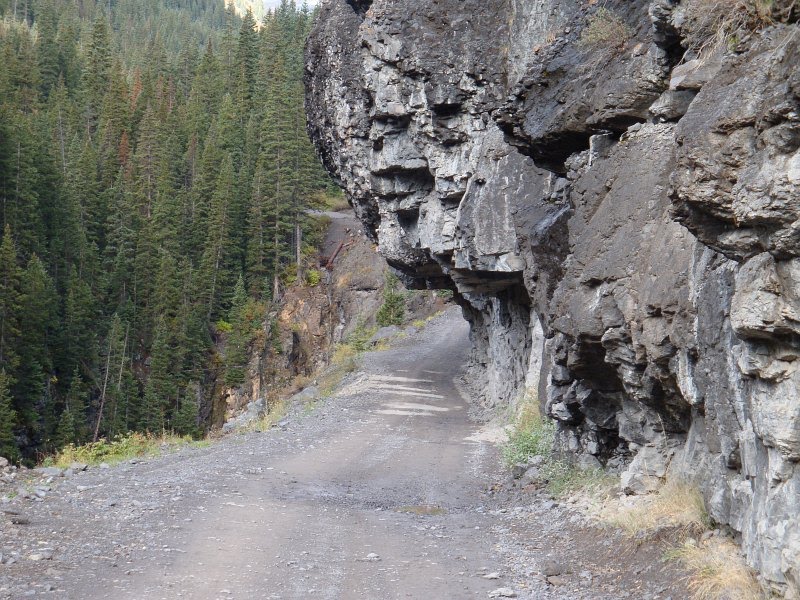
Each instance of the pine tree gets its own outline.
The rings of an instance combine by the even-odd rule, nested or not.
[[[104,270],[107,274],[104,304],[109,311],[113,311],[128,319],[133,317],[133,297],[135,290],[135,270],[137,241],[142,224],[134,199],[129,179],[123,171],[118,176],[109,205],[109,212],[106,224],[106,245],[103,258]]]
[[[158,395],[155,382],[150,379],[145,386],[140,418],[138,426],[141,430],[154,434],[159,434],[163,432],[165,428],[165,422],[164,407],[162,402]]]
[[[15,243],[25,258],[35,251],[40,250],[41,241],[44,235],[39,208],[39,198],[40,174],[36,165],[42,158],[35,133],[32,127],[33,123],[32,118],[17,114],[13,119],[7,131],[9,137],[10,153],[7,173],[0,173],[0,203],[2,210],[0,221],[5,225],[10,225],[15,234]]]
[[[231,243],[231,205],[235,200],[236,190],[232,158],[228,154],[222,164],[214,193],[212,197],[208,222],[208,235],[201,263],[201,277],[209,321],[218,316],[221,308],[226,305],[233,278],[235,253]]]
[[[177,62],[178,69],[177,80],[178,90],[182,101],[186,101],[189,97],[192,85],[193,76],[199,59],[198,48],[190,31],[184,30],[181,36],[180,51]]]
[[[55,433],[53,439],[53,443],[56,448],[62,448],[65,446],[78,443],[77,424],[75,416],[67,405],[62,412],[59,418]]]
[[[57,85],[61,76],[61,67],[59,53],[59,47],[57,39],[57,14],[52,0],[44,0],[37,14],[38,37],[37,42],[37,53],[39,69],[41,76],[41,91],[46,98]]]
[[[9,381],[4,369],[0,373],[0,455],[12,462],[17,462],[21,458],[14,433],[14,429],[16,424],[16,414],[13,408],[11,398],[9,391]]]
[[[252,11],[248,8],[240,29],[235,63],[233,67],[235,71],[234,89],[236,90],[237,104],[249,110],[256,90],[259,55],[259,42],[256,24]]]
[[[234,3],[228,2],[225,11],[225,29],[221,43],[221,61],[225,83],[225,89],[232,89],[235,75],[235,65],[237,49],[237,27],[238,19]]]
[[[100,147],[100,178],[105,188],[113,187],[124,158],[129,155],[130,103],[130,95],[122,65],[119,61],[114,61],[109,73],[109,84],[103,98],[99,135]],[[123,139],[128,149],[121,149]]]
[[[22,334],[20,320],[21,303],[20,272],[17,262],[17,254],[10,227],[6,224],[0,249],[0,367],[7,375],[10,380],[14,380],[13,375],[16,371],[19,364],[18,342]]]
[[[160,133],[154,109],[148,104],[139,127],[139,135],[135,157],[138,189],[141,199],[141,209],[145,217],[149,218],[152,213],[152,205],[155,199],[157,191],[157,181],[161,158]]]
[[[218,112],[224,91],[221,66],[214,53],[210,38],[194,77],[187,107],[187,123],[189,132],[197,137],[199,143],[203,143],[210,124]]]
[[[118,410],[122,391],[122,380],[125,373],[126,365],[129,326],[115,313],[112,318],[104,346],[105,354],[103,362],[104,366],[101,373],[100,394],[97,413],[95,417],[92,435],[93,442],[97,440],[102,432],[114,433],[121,429],[118,419],[120,414]]]
[[[297,201],[296,174],[294,170],[294,136],[293,125],[284,115],[292,113],[285,90],[285,72],[279,56],[273,69],[271,91],[267,99],[262,125],[261,141],[262,145],[255,176],[258,187],[258,195],[253,197],[249,215],[248,230],[251,234],[247,264],[253,271],[248,273],[249,287],[254,290],[262,285],[265,268],[270,270],[269,277],[275,285],[285,265],[291,261],[296,219],[299,209]],[[264,230],[269,230],[269,236],[262,235]],[[257,241],[252,241],[254,233]]]
[[[18,412],[23,423],[29,428],[35,427],[39,410],[44,402],[46,381],[52,369],[50,344],[52,332],[56,325],[57,298],[55,290],[42,262],[37,255],[33,255],[21,275],[19,322],[24,334],[18,342],[18,351],[20,362],[13,391],[19,408]]]
[[[250,324],[247,317],[248,298],[243,278],[240,274],[235,287],[229,317],[231,329],[226,346],[226,361],[225,382],[228,387],[242,384],[245,379],[245,375],[247,359],[247,347],[250,341]]]
[[[90,286],[80,276],[73,265],[70,273],[65,304],[64,322],[60,347],[59,368],[65,383],[70,383],[74,373],[81,371],[86,372],[93,371],[96,365],[96,335],[97,327],[95,301]]]
[[[84,73],[84,87],[88,105],[87,118],[89,128],[93,131],[100,113],[102,102],[109,85],[109,81],[111,65],[111,44],[107,16],[101,11],[95,19],[89,44],[86,65],[86,69]]]
[[[184,396],[181,400],[179,406],[176,411],[173,421],[173,428],[177,434],[197,437],[199,433],[199,408],[196,399],[190,396]]]
[[[60,444],[68,443],[81,444],[89,440],[89,428],[87,417],[88,391],[77,368],[72,375],[69,389],[66,396],[64,412],[58,428],[57,438]]]

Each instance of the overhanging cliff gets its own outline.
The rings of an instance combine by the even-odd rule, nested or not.
[[[511,403],[525,386],[536,388],[547,414],[559,422],[559,448],[583,462],[621,471],[624,487],[632,493],[653,490],[669,475],[692,479],[703,489],[712,518],[740,535],[748,559],[774,590],[795,598],[800,594],[800,211],[800,38],[793,2],[775,1],[750,14],[747,1],[724,9],[707,0],[606,1],[603,6],[574,0],[331,0],[323,6],[307,49],[307,103],[311,133],[329,170],[337,177],[385,258],[415,286],[453,288],[472,327],[475,363],[481,366],[486,404]]]

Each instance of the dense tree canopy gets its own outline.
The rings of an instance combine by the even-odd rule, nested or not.
[[[233,385],[242,379],[251,303],[265,302],[302,250],[303,231],[309,226],[307,212],[316,193],[328,185],[306,136],[302,97],[302,47],[310,25],[310,12],[286,0],[258,24],[250,12],[242,16],[219,0],[0,0],[0,377],[0,454],[33,453],[131,430],[195,432],[200,428],[198,389],[207,391],[210,365],[230,357],[222,378]],[[230,352],[215,353],[222,338],[230,338]]]

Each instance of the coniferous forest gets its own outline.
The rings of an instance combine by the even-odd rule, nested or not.
[[[219,0],[0,0],[0,443],[0,456],[31,459],[63,446],[132,431],[198,433],[208,424],[201,411],[212,376],[231,386],[243,381],[249,342],[282,280],[290,277],[313,238],[314,224],[306,213],[329,183],[306,136],[302,79],[304,40],[311,23],[311,11],[286,1],[258,24],[250,12],[242,16]],[[223,337],[228,347],[225,353],[216,351]]]

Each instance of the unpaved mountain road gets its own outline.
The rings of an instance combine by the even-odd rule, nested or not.
[[[616,535],[586,527],[582,518],[538,493],[492,494],[492,483],[506,478],[499,470],[497,448],[481,438],[479,425],[468,420],[467,403],[454,384],[468,352],[467,326],[452,309],[421,331],[395,343],[391,349],[367,354],[360,369],[338,393],[307,414],[297,411],[286,426],[264,433],[234,434],[207,448],[193,448],[134,464],[92,470],[61,482],[43,502],[20,505],[31,524],[24,526],[3,525],[0,552],[18,551],[23,559],[0,567],[0,598],[150,599],[440,599],[487,598],[497,588],[511,588],[522,598],[685,598],[673,572],[663,570],[650,548],[628,553]],[[547,558],[554,558],[563,575],[548,583],[539,571]],[[45,548],[53,552],[50,560],[31,560],[27,557]],[[482,577],[495,571],[497,580]]]

